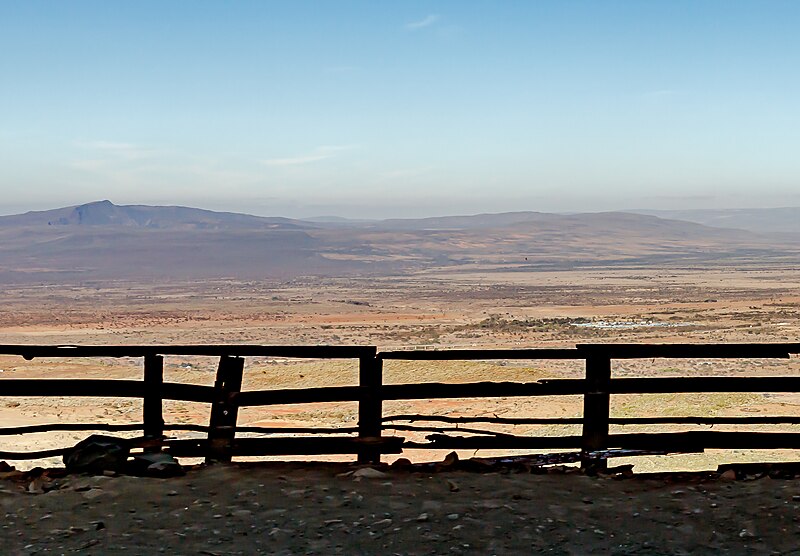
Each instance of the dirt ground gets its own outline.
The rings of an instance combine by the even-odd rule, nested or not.
[[[415,472],[387,470],[367,479],[345,466],[293,466],[284,464],[254,467],[218,466],[190,471],[185,477],[167,479],[68,476],[51,482],[46,494],[25,494],[15,482],[0,481],[0,541],[4,554],[172,554],[201,555],[296,554],[539,554],[800,554],[800,481],[779,479],[725,480],[705,475],[617,478],[507,472]]]

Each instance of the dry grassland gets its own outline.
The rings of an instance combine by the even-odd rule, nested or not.
[[[779,267],[639,269],[523,272],[464,266],[459,270],[432,270],[408,276],[347,279],[300,279],[289,282],[220,282],[157,284],[128,283],[6,287],[0,322],[0,343],[75,344],[171,344],[220,343],[288,344],[370,344],[383,349],[571,346],[583,342],[766,342],[797,341],[800,329],[800,270]],[[751,415],[800,415],[800,394],[736,394],[615,396],[612,401],[612,416]],[[519,381],[582,376],[581,363],[558,361],[386,362],[386,383]],[[141,402],[132,400],[0,398],[0,421],[6,426],[54,422],[135,422],[141,419]],[[416,413],[457,416],[578,417],[582,408],[580,397],[386,402],[384,415]],[[355,361],[301,361],[249,358],[246,365],[245,390],[355,384],[358,376]],[[797,375],[798,360],[697,360],[643,360],[615,362],[614,376],[764,376]],[[140,360],[33,360],[0,355],[0,379],[28,377],[140,378]],[[355,426],[355,403],[246,408],[240,413],[240,425],[279,426]],[[637,471],[671,468],[714,469],[717,462],[797,459],[793,452],[685,455],[634,460]],[[171,381],[212,384],[216,361],[206,357],[169,357],[165,377]],[[52,433],[0,438],[0,450],[29,450],[72,445],[85,433]],[[207,424],[209,408],[203,404],[165,402],[167,422]],[[517,434],[575,434],[575,426],[497,426],[482,427]],[[411,453],[416,460],[440,458],[442,453]],[[423,439],[424,433],[401,432],[408,437]],[[627,426],[625,431],[656,429]],[[788,425],[768,430],[792,430]]]

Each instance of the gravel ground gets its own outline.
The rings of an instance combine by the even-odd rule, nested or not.
[[[307,554],[605,554],[800,554],[800,482],[796,479],[725,480],[709,474],[627,478],[591,477],[574,474],[533,474],[503,471],[484,473],[453,471],[423,473],[404,470],[356,471],[348,466],[279,464],[254,466],[222,465],[191,470],[184,476],[171,479],[69,476],[53,479],[21,479],[0,481],[1,543],[3,554],[189,554],[196,555]]]

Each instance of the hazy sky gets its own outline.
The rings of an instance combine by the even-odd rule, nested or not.
[[[110,199],[116,203],[178,204],[277,215],[400,216],[516,210],[575,210],[800,205],[800,2],[792,1],[479,1],[426,2],[342,1],[24,1],[0,0],[0,213]]]

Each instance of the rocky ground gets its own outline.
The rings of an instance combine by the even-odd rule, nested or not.
[[[570,473],[533,474],[515,469],[494,469],[483,472],[384,469],[379,472],[332,464],[264,464],[255,466],[221,465],[190,470],[185,476],[167,479],[98,476],[22,477],[12,471],[0,485],[0,542],[3,554],[174,554],[233,555],[256,554],[511,554],[534,553],[573,554],[800,554],[800,479],[779,479],[760,474],[699,474],[589,477]]]

